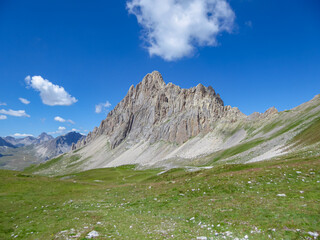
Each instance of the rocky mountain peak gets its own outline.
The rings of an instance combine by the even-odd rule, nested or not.
[[[37,142],[38,144],[54,139],[52,136],[47,134],[47,133],[44,132],[40,134],[37,138],[38,141]]]
[[[206,87],[201,84],[189,89],[184,89],[171,83],[166,84],[159,72],[155,71],[146,75],[140,83],[135,87],[132,85],[124,98],[108,115],[106,119],[102,121],[100,126],[91,132],[72,148],[75,149],[87,144],[99,136],[104,135],[109,139],[111,148],[115,148],[123,142],[133,142],[144,141],[155,142],[161,140],[181,144],[189,139],[201,133],[208,133],[212,128],[215,122],[226,116],[227,120],[234,121],[243,115],[240,111],[229,106],[225,107],[223,101],[211,86]]]
[[[140,84],[143,89],[148,90],[146,91],[151,90],[151,91],[155,89],[162,88],[166,85],[161,74],[157,71],[153,71],[152,73],[148,74],[145,76]],[[137,87],[137,89],[139,85],[138,83]]]

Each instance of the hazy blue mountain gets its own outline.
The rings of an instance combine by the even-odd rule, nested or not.
[[[67,152],[71,150],[72,145],[79,141],[83,136],[79,133],[75,132],[71,132],[64,135],[54,138],[46,133],[41,133],[37,138],[29,136],[24,138],[16,138],[9,136],[4,138],[0,138],[0,168],[7,169],[17,170],[21,170],[30,165],[42,162],[52,158],[60,154]]]
[[[3,147],[16,148],[14,145],[4,139],[0,137],[0,147]]]

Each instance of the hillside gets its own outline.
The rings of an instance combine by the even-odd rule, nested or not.
[[[38,167],[33,168],[35,172],[41,174],[58,175],[98,168],[111,167],[129,164],[135,164],[140,168],[170,168],[190,166],[209,166],[227,163],[246,163],[264,160],[294,152],[298,153],[310,148],[309,154],[317,157],[320,153],[318,149],[320,137],[317,133],[313,137],[313,141],[308,141],[309,137],[307,133],[319,127],[320,107],[320,95],[315,96],[312,100],[291,110],[279,112],[274,108],[270,108],[264,113],[254,113],[248,116],[242,113],[236,108],[225,106],[219,94],[214,91],[212,87],[205,87],[200,84],[196,87],[188,89],[183,89],[171,83],[166,84],[158,71],[146,75],[142,81],[136,87],[131,86],[126,96],[108,115],[106,119],[96,128],[72,147],[73,151]]]

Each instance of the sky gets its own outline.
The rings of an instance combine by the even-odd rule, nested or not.
[[[156,70],[160,71],[166,83],[171,82],[184,88],[189,88],[201,83],[206,86],[211,85],[221,97],[226,105],[237,107],[244,113],[248,115],[254,112],[263,112],[274,105],[280,111],[292,108],[312,99],[320,90],[320,2],[316,0],[227,0],[119,0],[115,1],[95,0],[0,0],[0,136],[37,136],[44,131],[55,136],[74,130],[86,134],[101,122],[126,94],[130,86],[139,83],[146,74]]]

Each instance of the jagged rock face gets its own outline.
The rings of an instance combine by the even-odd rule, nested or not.
[[[147,140],[152,143],[161,140],[181,144],[190,138],[202,133],[208,133],[214,126],[214,124],[217,120],[227,116],[230,121],[236,121],[238,117],[243,115],[237,108],[225,107],[223,102],[220,97],[211,86],[205,87],[201,84],[195,87],[188,89],[183,89],[171,83],[165,84],[160,72],[155,72],[146,75],[142,81],[136,87],[131,86],[125,98],[110,112],[105,120],[103,120],[99,128],[95,128],[86,138],[76,144],[73,149],[81,147],[87,144],[97,137],[104,134],[109,138],[111,148],[115,148],[125,140],[129,142],[137,142],[141,140]]]

